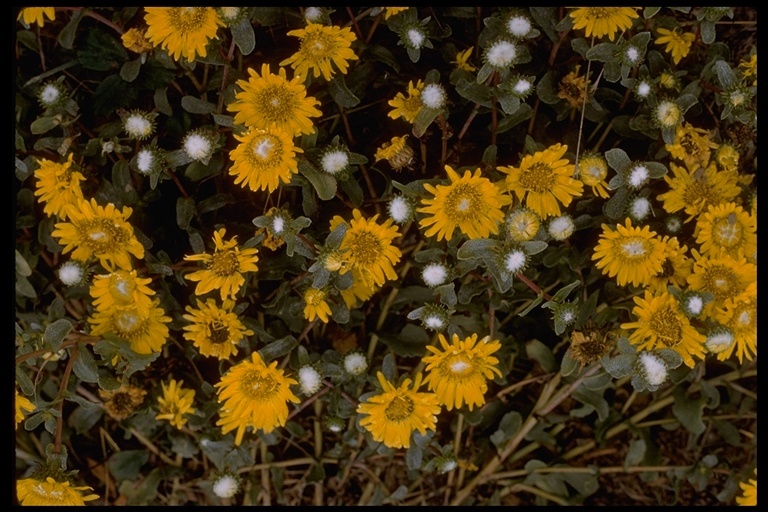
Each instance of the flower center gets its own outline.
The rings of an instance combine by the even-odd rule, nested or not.
[[[335,53],[336,46],[334,38],[323,32],[307,32],[300,45],[299,51],[306,60],[314,61],[325,60],[329,59],[329,55]]]
[[[408,419],[411,415],[415,408],[413,400],[409,396],[396,395],[386,408],[385,413],[386,418],[391,421],[398,422]]]
[[[211,260],[208,264],[208,268],[210,271],[218,276],[225,277],[233,275],[239,271],[239,261],[236,252],[233,250],[217,251],[213,255]]]
[[[439,366],[441,375],[451,380],[460,380],[475,372],[474,368],[467,355],[463,353],[449,355]]]
[[[275,379],[268,375],[263,375],[261,371],[257,370],[251,370],[243,375],[241,382],[241,391],[250,399],[256,401],[263,401],[274,396],[280,386]]]
[[[213,320],[209,325],[210,332],[209,339],[212,344],[221,344],[227,342],[229,339],[229,330],[228,326],[224,323],[217,320]]]
[[[446,201],[446,209],[445,214],[452,222],[460,222],[474,217],[478,214],[479,206],[482,200],[480,192],[477,188],[466,184],[458,184],[447,194]]]
[[[630,237],[619,244],[618,248],[624,258],[631,260],[643,259],[651,250],[650,243],[648,240],[638,237]]]
[[[555,175],[551,167],[545,164],[538,163],[522,173],[519,181],[523,188],[538,193],[543,193],[551,190],[555,184]]]
[[[703,275],[703,290],[713,293],[716,300],[723,300],[735,296],[738,291],[737,286],[738,280],[736,275],[729,269],[723,266],[713,266]]]
[[[275,84],[266,87],[256,93],[256,102],[257,111],[261,113],[268,122],[275,122],[279,124],[285,123],[292,120],[296,104],[296,100],[289,90],[284,86],[280,84]]]
[[[679,319],[675,312],[669,306],[656,312],[652,317],[650,321],[650,327],[653,332],[662,343],[668,347],[674,346],[678,344],[682,341],[682,327]]]
[[[717,221],[713,227],[712,232],[713,241],[718,245],[722,245],[728,247],[738,245],[742,237],[742,228],[740,224],[736,222],[730,222],[730,219],[726,218]]]
[[[200,30],[205,24],[207,9],[202,7],[180,7],[169,10],[170,23],[176,31],[180,31],[183,35],[189,32]]]
[[[348,246],[353,257],[356,262],[363,265],[368,265],[377,261],[383,249],[381,240],[374,234],[368,231],[363,231],[352,233]]]
[[[122,311],[115,315],[114,320],[114,325],[116,328],[116,334],[129,340],[137,338],[145,329],[143,319],[134,311]]]

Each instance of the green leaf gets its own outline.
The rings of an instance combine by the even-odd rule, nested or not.
[[[520,312],[518,316],[523,317],[525,316],[543,301],[543,295],[539,294],[536,298],[532,300],[530,304],[521,312]]]
[[[250,19],[244,19],[230,27],[233,38],[240,51],[243,55],[249,55],[255,48],[255,34]]]
[[[167,98],[167,87],[156,89],[153,96],[154,104],[158,111],[168,116],[172,116],[173,111]]]
[[[78,343],[78,349],[73,364],[73,371],[82,381],[94,383],[99,382],[98,368],[92,355],[85,344],[81,343]]]
[[[644,459],[646,451],[646,442],[642,439],[636,439],[631,441],[624,461],[624,469],[627,470],[631,467],[639,465]]]
[[[416,470],[420,468],[422,464],[423,458],[423,448],[415,443],[412,443],[409,447],[406,452],[406,458],[407,468],[410,470]],[[407,492],[407,486],[400,486],[405,487],[405,491]],[[402,493],[403,498],[405,493]],[[395,499],[401,499],[399,498],[392,498]]]
[[[568,294],[578,286],[581,284],[581,280],[576,280],[571,283],[558,290],[552,297],[549,301],[557,303],[564,301]]]
[[[27,262],[21,253],[16,248],[15,253],[15,270],[17,274],[26,277],[31,275],[32,271]]]
[[[37,296],[36,291],[32,284],[29,281],[27,277],[23,276],[17,276],[15,284],[15,293],[24,297],[35,299]]]
[[[234,127],[234,117],[232,116],[213,113],[212,116],[215,123],[216,124],[223,127],[232,128]]]
[[[709,21],[702,20],[699,26],[702,40],[705,44],[711,44],[716,40],[716,35],[715,24]]]
[[[479,238],[465,241],[457,252],[457,257],[459,260],[482,259],[493,251],[499,246],[500,242],[496,240],[485,238]]]
[[[398,61],[388,48],[384,46],[376,44],[369,44],[365,50],[365,53],[371,57],[371,60],[379,61],[385,64],[391,68],[396,72],[400,72],[400,66]]]
[[[627,187],[619,187],[612,197],[603,205],[603,211],[607,217],[615,221],[619,220],[624,218],[627,205],[629,201],[631,194]]]
[[[331,95],[336,102],[342,107],[347,108],[351,108],[356,106],[360,103],[360,99],[353,93],[349,90],[345,82],[343,75],[338,75],[328,82],[328,88]]]
[[[455,284],[451,282],[439,286],[434,288],[433,292],[435,295],[440,297],[440,302],[445,305],[451,308],[455,306],[457,302],[457,297],[455,291]]]
[[[32,122],[30,126],[30,130],[32,134],[37,135],[45,133],[50,130],[60,125],[62,120],[60,114],[55,116],[43,116],[39,117]]]
[[[123,64],[120,70],[120,77],[125,81],[130,83],[134,81],[138,77],[141,67],[141,63],[140,58],[132,61],[128,61]]]
[[[545,372],[554,372],[557,368],[557,363],[551,349],[539,340],[534,338],[528,341],[525,346],[527,357],[539,363]]]
[[[674,394],[675,402],[672,409],[674,415],[687,430],[695,435],[699,435],[705,431],[706,427],[702,420],[702,413],[706,398],[702,397],[695,399],[688,395],[684,389],[677,388]]]
[[[258,350],[265,362],[269,362],[279,357],[286,355],[298,345],[298,341],[291,335],[287,336],[276,340]]]
[[[313,185],[318,197],[322,200],[330,200],[335,196],[337,188],[337,182],[333,177],[325,173],[320,173],[308,160],[301,158],[298,163],[298,171]]]
[[[444,110],[424,107],[420,111],[415,118],[412,130],[413,135],[418,138],[421,138],[431,124]]]
[[[64,48],[68,50],[72,50],[77,33],[78,26],[85,13],[85,9],[73,11],[68,23],[60,32],[57,39],[59,44]]]
[[[85,37],[82,43],[82,49],[76,52],[78,60],[87,69],[98,71],[108,71],[116,68],[128,59],[127,51],[120,41],[108,33],[100,29],[92,28],[85,32]]]
[[[613,148],[607,151],[606,151],[604,155],[609,166],[618,173],[629,167],[631,165],[631,161],[625,151],[620,148]]]
[[[655,15],[660,11],[661,7],[645,7],[643,11],[643,15],[644,19],[649,19]]]
[[[719,81],[723,89],[728,89],[738,84],[738,80],[736,76],[727,62],[722,60],[715,62],[714,67]]]
[[[429,335],[425,329],[419,325],[407,323],[400,332],[395,334],[387,333],[379,333],[380,339],[396,354],[405,357],[419,357],[425,354],[426,346],[429,342]]]
[[[195,200],[190,197],[179,197],[176,202],[176,220],[178,227],[184,230],[189,228],[191,221],[195,214]]]
[[[138,477],[142,466],[148,462],[150,453],[148,450],[140,449],[142,450],[123,450],[112,455],[107,462],[107,467],[114,478],[119,481],[124,480],[131,480]]]
[[[586,56],[587,60],[605,62],[616,62],[616,52],[617,46],[613,43],[598,43],[586,52]]]
[[[562,101],[557,95],[557,92],[555,86],[555,78],[554,73],[550,68],[543,76],[536,85],[536,91],[537,95],[542,102],[552,105]]]
[[[194,96],[187,95],[181,98],[181,106],[186,111],[195,114],[205,114],[203,115],[211,114],[216,111],[216,105],[210,102],[204,101]]]
[[[500,421],[498,429],[489,437],[498,451],[501,451],[508,441],[520,430],[522,423],[522,416],[516,411],[512,411],[505,414]]]
[[[531,241],[523,242],[521,246],[526,255],[534,255],[539,253],[545,250],[548,246],[547,242],[533,240],[535,241]]]
[[[44,337],[46,342],[54,352],[58,350],[61,344],[69,333],[73,328],[73,324],[68,320],[64,319],[60,319],[46,326]]]
[[[492,96],[490,88],[483,83],[478,83],[474,81],[470,81],[465,79],[460,79],[456,85],[456,92],[461,96],[477,104],[490,108],[492,107]]]

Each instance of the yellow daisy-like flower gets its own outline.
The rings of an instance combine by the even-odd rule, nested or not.
[[[254,335],[253,331],[245,327],[233,310],[235,306],[235,302],[231,300],[224,300],[220,308],[213,299],[209,298],[204,302],[197,300],[197,308],[186,306],[187,313],[182,316],[192,324],[183,327],[185,339],[192,342],[203,356],[211,356],[224,360],[238,353],[237,345],[244,337]]]
[[[123,33],[121,40],[124,47],[129,50],[139,54],[149,52],[153,47],[152,43],[146,38],[146,31],[132,28]]]
[[[158,413],[155,417],[156,420],[168,420],[175,428],[180,429],[185,425],[188,419],[185,416],[189,414],[193,414],[195,410],[193,406],[195,393],[194,389],[186,389],[182,387],[183,379],[177,382],[174,378],[169,380],[167,387],[165,382],[161,382],[163,396],[158,397]]]
[[[634,300],[636,304],[632,312],[637,321],[621,324],[621,328],[634,330],[629,337],[630,343],[638,346],[638,350],[653,350],[659,348],[669,348],[675,350],[682,358],[687,367],[693,367],[695,363],[693,357],[703,358],[706,353],[704,346],[707,337],[700,333],[690,323],[688,319],[680,309],[677,300],[666,291],[658,295],[646,289],[644,297],[635,296]]]
[[[353,284],[349,287],[340,291],[340,293],[348,309],[352,309],[357,307],[371,298],[378,289],[377,285],[372,286],[364,280],[359,270],[352,270]]]
[[[686,56],[690,51],[691,45],[695,39],[695,33],[683,33],[678,26],[671,30],[663,28],[658,28],[656,32],[660,35],[655,39],[655,44],[661,45],[666,44],[664,51],[671,54],[674,64],[678,64],[682,58]]]
[[[567,208],[574,197],[581,196],[583,192],[583,186],[582,182],[573,178],[574,165],[562,158],[567,150],[567,146],[558,143],[542,151],[523,157],[519,167],[503,166],[497,167],[498,170],[507,174],[506,181],[508,189],[513,191],[521,202],[525,201],[525,205],[539,215],[543,220],[550,216],[558,216],[562,213],[560,204]]]
[[[262,429],[264,433],[271,433],[276,427],[285,425],[288,414],[287,402],[297,403],[301,400],[291,392],[290,387],[298,381],[285,376],[283,370],[277,368],[277,360],[267,366],[258,352],[252,352],[251,361],[245,360],[231,368],[214,387],[218,388],[218,401],[221,405],[220,418],[215,424],[222,427],[222,435],[236,429],[235,445],[240,445],[247,427],[251,427],[255,430]]]
[[[501,207],[511,204],[512,198],[504,193],[500,186],[481,176],[481,169],[476,169],[473,173],[467,169],[462,177],[450,166],[446,164],[445,169],[450,181],[449,185],[438,185],[424,184],[424,189],[434,197],[421,199],[424,206],[416,211],[430,215],[418,221],[422,229],[426,229],[425,236],[437,235],[437,240],[451,240],[456,229],[471,239],[484,238],[499,232],[499,227],[505,218]]]
[[[295,153],[303,153],[302,149],[294,145],[293,136],[278,128],[274,124],[266,130],[252,127],[243,136],[233,135],[241,143],[230,152],[230,158],[233,162],[228,174],[235,176],[235,184],[247,185],[252,191],[267,190],[271,193],[282,183],[289,183],[293,175],[298,173],[298,162]]]
[[[15,422],[17,427],[25,418],[25,412],[29,413],[33,412],[36,408],[35,404],[33,403],[23,395],[16,389],[15,396]]]
[[[742,73],[742,77],[748,81],[750,78],[754,78],[752,84],[753,88],[757,86],[757,54],[753,54],[747,59],[742,59],[738,66]]]
[[[93,304],[97,310],[105,312],[109,311],[116,307],[123,307],[135,305],[140,309],[145,310],[151,306],[152,297],[156,293],[146,285],[151,282],[151,278],[139,278],[136,270],[129,270],[117,269],[107,274],[94,276],[89,291],[90,295],[94,299]]]
[[[571,108],[575,109],[579,109],[584,106],[588,92],[586,76],[580,75],[580,65],[577,65],[574,70],[570,72],[561,79],[558,88],[557,97],[567,101]]]
[[[733,202],[716,205],[710,205],[707,210],[698,217],[694,234],[703,254],[714,258],[727,255],[734,257],[744,256],[750,261],[755,262],[757,248],[756,219],[740,206]]]
[[[478,341],[478,335],[474,334],[462,340],[457,334],[453,334],[450,344],[442,334],[437,334],[443,350],[430,344],[425,348],[433,354],[421,358],[426,365],[425,371],[429,372],[424,381],[430,391],[435,392],[441,405],[450,411],[455,407],[460,408],[465,402],[471,412],[475,406],[482,406],[485,402],[485,394],[488,388],[487,380],[494,378],[494,374],[500,377],[502,372],[496,367],[498,359],[492,355],[501,348],[500,340],[491,340],[488,335]]]
[[[143,402],[147,393],[145,390],[127,383],[123,382],[119,388],[110,391],[99,389],[99,394],[103,402],[103,407],[109,416],[119,421],[127,418],[132,415]]]
[[[684,122],[675,128],[675,144],[665,144],[665,149],[676,159],[684,162],[687,167],[694,169],[700,167],[706,167],[710,160],[711,150],[718,147],[717,143],[711,140],[711,134],[708,130],[696,128],[688,122]]]
[[[456,60],[451,62],[451,64],[456,64],[456,69],[472,72],[476,71],[477,69],[475,66],[469,63],[469,60],[472,54],[474,47],[471,47],[466,50],[458,52],[456,56]]]
[[[65,163],[58,163],[45,159],[38,159],[38,168],[34,174],[37,179],[36,188],[34,195],[39,197],[40,201],[44,203],[44,212],[51,216],[56,216],[63,220],[67,219],[66,205],[71,204],[79,204],[84,198],[79,182],[86,180],[83,174],[73,168],[73,154],[70,152]]]
[[[717,146],[714,159],[718,165],[720,170],[727,171],[738,171],[740,156],[739,152],[732,144],[724,143]]]
[[[711,293],[714,299],[705,305],[701,315],[705,319],[712,317],[718,307],[723,307],[728,299],[733,299],[746,290],[750,283],[756,282],[757,274],[756,265],[748,262],[745,258],[734,258],[727,254],[716,258],[705,256],[693,249],[692,253],[695,260],[692,273],[687,279],[690,290]]]
[[[155,299],[149,309],[142,308],[135,304],[116,308],[106,311],[95,311],[92,317],[88,319],[92,326],[91,335],[96,336],[111,333],[129,342],[132,350],[138,354],[149,354],[159,352],[168,338],[169,330],[167,325],[172,319],[165,315],[165,311],[159,305],[159,300]]]
[[[585,185],[591,187],[593,194],[605,199],[609,197],[606,178],[608,174],[608,166],[607,161],[603,155],[592,153],[586,153],[581,158],[576,166],[577,175],[580,181]]]
[[[541,225],[541,219],[537,214],[528,208],[524,207],[519,207],[509,214],[506,221],[508,235],[514,241],[519,243],[532,240],[537,233]]]
[[[718,171],[716,163],[712,162],[705,168],[699,167],[692,171],[670,162],[670,166],[673,176],[665,175],[664,179],[670,187],[669,191],[658,195],[658,200],[662,201],[662,205],[665,211],[672,214],[683,209],[689,216],[683,221],[688,222],[707,210],[709,206],[729,202],[739,195],[741,190],[738,184],[738,172]]]
[[[756,353],[757,323],[757,285],[754,281],[748,285],[745,291],[733,298],[725,301],[725,306],[716,312],[715,317],[718,322],[728,328],[733,334],[735,342],[717,356],[720,361],[728,359],[735,349],[740,364],[745,356],[750,361],[754,360]]]
[[[196,271],[186,276],[188,280],[198,282],[195,291],[195,295],[203,295],[213,290],[218,290],[222,300],[233,299],[245,282],[244,273],[249,272],[255,272],[259,269],[256,264],[259,259],[257,255],[258,250],[254,248],[240,249],[237,245],[237,237],[233,236],[230,240],[224,242],[224,236],[227,228],[222,228],[214,232],[214,242],[215,246],[213,255],[205,253],[185,256],[185,261],[202,261],[205,265],[205,269]]]
[[[411,433],[417,429],[423,436],[429,430],[435,429],[437,419],[436,415],[441,411],[437,396],[433,393],[423,393],[417,391],[422,383],[422,376],[419,372],[413,381],[407,377],[398,388],[388,381],[381,372],[377,372],[377,378],[382,388],[382,392],[369,398],[365,402],[358,404],[357,413],[369,415],[360,420],[360,425],[371,433],[375,441],[380,442],[391,448],[409,448]]]
[[[569,13],[573,21],[573,28],[577,30],[585,29],[585,37],[593,36],[600,38],[607,35],[612,42],[617,32],[629,29],[632,25],[632,19],[639,18],[635,8],[627,7],[582,7],[575,9]]]
[[[425,85],[419,79],[415,85],[410,80],[408,86],[407,96],[400,92],[397,93],[394,99],[388,101],[388,104],[395,109],[387,114],[390,118],[395,119],[402,117],[409,123],[413,123],[419,112],[424,108],[424,104],[420,94]]]
[[[384,7],[384,16],[385,20],[401,12],[409,10],[408,9],[408,7]]]
[[[93,491],[90,486],[72,486],[69,481],[58,481],[49,476],[42,480],[31,478],[20,479],[16,483],[16,491],[19,504],[23,506],[85,506],[85,502],[100,499],[97,494],[84,494],[83,491]]]
[[[610,277],[616,277],[617,284],[621,286],[628,284],[639,286],[647,286],[654,275],[662,272],[666,254],[666,245],[649,226],[639,227],[633,227],[631,219],[627,218],[624,225],[617,224],[615,230],[606,224],[602,225],[603,232],[600,237],[591,260],[597,260],[596,267]]]
[[[216,38],[217,29],[224,25],[214,7],[145,7],[145,20],[148,26],[146,37],[155,45],[167,50],[170,55],[178,61],[182,55],[190,62],[194,61],[197,55],[205,58],[207,54],[206,46],[211,38]]]
[[[675,286],[679,289],[684,289],[687,285],[687,278],[691,273],[693,264],[693,260],[686,255],[687,251],[687,245],[681,245],[676,237],[663,236],[662,242],[665,246],[664,259],[662,263],[662,271],[650,278],[647,284],[648,289],[656,293],[661,293],[667,290],[669,285]]]
[[[323,290],[312,288],[308,288],[303,295],[305,306],[303,311],[305,319],[312,322],[315,318],[319,318],[322,322],[327,323],[332,312],[329,305],[326,300],[327,298],[327,293]]]
[[[45,22],[45,17],[52,21],[55,19],[55,7],[30,7],[28,8],[22,8],[19,12],[17,19],[21,21],[26,27],[30,27],[35,22],[39,27],[43,27]]]
[[[64,245],[63,254],[72,252],[72,259],[85,262],[91,258],[97,258],[103,266],[109,268],[112,263],[123,269],[132,269],[131,255],[140,259],[144,259],[144,248],[134,235],[133,228],[127,221],[133,210],[126,205],[121,211],[117,210],[114,204],[110,203],[105,207],[100,206],[93,197],[90,201],[84,199],[78,202],[66,206],[68,222],[56,223],[52,236],[58,238],[60,244]]]
[[[281,62],[280,66],[291,65],[294,69],[296,74],[306,78],[312,69],[313,77],[317,78],[321,73],[325,80],[330,80],[335,73],[332,64],[334,64],[342,74],[346,74],[349,66],[348,61],[359,59],[349,46],[357,39],[349,27],[342,28],[332,25],[310,23],[303,29],[288,31],[287,35],[298,37],[300,41],[299,51]]]
[[[387,280],[394,280],[398,278],[392,266],[399,262],[402,255],[401,250],[392,244],[392,240],[400,235],[397,227],[389,218],[382,224],[377,224],[378,213],[369,219],[364,218],[358,209],[353,209],[353,218],[348,224],[347,230],[339,248],[342,253],[346,263],[339,272],[343,274],[349,270],[356,271],[355,278],[359,277],[363,284],[368,288],[372,288],[383,285]],[[330,225],[331,232],[344,221],[340,216],[335,216],[332,220]]]
[[[411,163],[414,155],[413,150],[406,142],[408,135],[401,137],[393,137],[390,141],[386,142],[379,147],[375,154],[375,160],[379,161],[383,159],[387,161],[394,170],[398,171],[405,167],[408,167]]]
[[[269,64],[263,64],[261,76],[254,69],[248,68],[250,78],[246,80],[239,80],[235,83],[243,90],[235,95],[236,100],[227,106],[229,111],[236,112],[234,121],[245,126],[266,129],[275,124],[277,128],[293,136],[313,133],[315,128],[311,117],[318,117],[323,113],[315,107],[321,104],[313,97],[307,97],[302,77],[296,76],[291,80],[287,81],[285,69],[281,67],[277,75],[271,73]]]
[[[740,506],[757,506],[757,469],[755,468],[754,472],[755,478],[739,483],[739,485],[743,493],[742,496],[736,496],[736,503]]]

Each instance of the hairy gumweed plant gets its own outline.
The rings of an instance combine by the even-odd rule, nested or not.
[[[15,13],[14,94],[14,503],[39,506],[504,505],[755,505],[756,501],[758,262],[757,179],[757,12],[752,7],[490,6],[203,6],[25,7]],[[653,480],[653,493],[635,492]]]

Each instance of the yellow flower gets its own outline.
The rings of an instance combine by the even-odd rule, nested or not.
[[[739,506],[757,506],[757,470],[755,467],[754,474],[755,478],[739,483],[741,489],[744,495],[736,497],[736,501]]]
[[[237,344],[246,337],[255,334],[252,330],[246,328],[234,312],[235,302],[231,300],[224,300],[221,307],[217,306],[215,299],[209,298],[204,302],[197,300],[197,310],[191,306],[186,307],[187,314],[182,316],[192,324],[183,327],[185,340],[193,342],[203,356],[213,356],[223,360],[238,354]]]
[[[378,213],[369,219],[363,218],[361,212],[357,209],[353,209],[353,219],[348,223],[348,227],[340,246],[346,263],[340,272],[345,274],[347,270],[356,271],[355,277],[360,279],[367,289],[382,285],[388,280],[394,280],[398,278],[392,266],[399,262],[402,254],[399,248],[391,244],[393,239],[399,236],[398,227],[394,225],[391,219],[387,219],[383,224],[377,224]],[[344,221],[340,216],[335,216],[331,222],[331,231]]]
[[[364,280],[359,270],[352,270],[353,284],[349,287],[340,291],[340,293],[348,309],[352,309],[360,305],[371,298],[374,293],[378,290],[378,287],[374,285],[372,286]]]
[[[93,494],[84,495],[81,491],[92,491],[92,487],[84,486],[72,486],[69,481],[58,481],[49,476],[42,480],[31,478],[20,479],[16,483],[16,491],[19,504],[23,506],[85,506],[84,502],[99,499],[99,495]]]
[[[623,31],[629,29],[632,25],[632,19],[639,17],[635,8],[627,7],[583,7],[575,9],[569,13],[573,20],[573,29],[585,29],[585,37],[594,36],[598,38],[607,35],[612,42],[617,31]]]
[[[586,76],[579,75],[580,65],[577,65],[574,70],[570,72],[561,79],[558,88],[557,97],[567,101],[571,108],[576,109],[582,108],[588,93]]]
[[[213,255],[206,253],[184,256],[185,261],[202,261],[205,265],[205,269],[196,271],[186,276],[189,281],[198,281],[195,291],[195,295],[202,295],[212,290],[218,290],[222,300],[229,298],[234,299],[239,290],[245,282],[244,273],[249,272],[255,272],[259,269],[256,264],[259,259],[257,255],[258,250],[254,248],[239,249],[235,235],[228,242],[223,239],[227,228],[222,228],[214,232],[214,242],[215,246]]]
[[[652,277],[662,271],[662,265],[665,259],[665,253],[666,245],[647,225],[642,228],[632,226],[631,219],[627,218],[624,226],[617,224],[615,230],[606,224],[602,225],[603,232],[600,237],[591,260],[597,260],[596,267],[610,277],[616,276],[617,283],[621,286],[628,284],[639,286],[644,286],[648,285]]]
[[[228,371],[215,386],[218,390],[218,401],[221,405],[220,418],[215,424],[222,427],[222,435],[236,429],[235,445],[240,445],[247,427],[251,427],[255,430],[262,429],[264,433],[271,433],[276,427],[285,425],[288,415],[287,402],[299,403],[300,399],[291,392],[290,387],[298,381],[285,376],[283,370],[277,368],[277,360],[267,366],[258,352],[252,352],[251,361],[245,360],[232,367]]]
[[[757,54],[752,54],[748,60],[743,59],[739,64],[739,68],[742,72],[742,76],[747,80],[754,78],[752,84],[753,88],[757,86]]]
[[[293,175],[298,173],[298,162],[296,158],[296,153],[303,153],[302,149],[294,145],[292,135],[278,128],[273,124],[270,128],[262,129],[251,127],[243,136],[233,135],[241,143],[230,152],[230,158],[233,162],[228,174],[235,176],[235,184],[247,185],[252,191],[267,190],[271,193],[282,183],[289,183]]]
[[[664,179],[670,187],[669,191],[658,195],[657,199],[661,201],[665,211],[672,214],[683,209],[689,216],[684,222],[688,222],[707,210],[711,205],[717,205],[731,201],[740,194],[741,189],[738,185],[738,172],[718,171],[715,162],[711,162],[706,168],[696,166],[692,172],[671,162],[670,166],[673,176],[665,175]]]
[[[522,242],[529,241],[535,237],[541,225],[541,219],[537,214],[528,208],[524,207],[518,207],[509,214],[506,221],[508,234],[511,239],[516,242]]]
[[[360,425],[371,433],[375,441],[380,442],[391,448],[409,448],[412,431],[418,430],[423,436],[429,430],[435,429],[437,419],[436,415],[441,411],[437,396],[433,393],[417,392],[422,382],[422,376],[419,372],[413,381],[409,378],[405,379],[400,386],[396,387],[386,379],[381,372],[377,372],[377,377],[382,389],[381,393],[374,395],[358,405],[357,413],[369,415],[360,420]]]
[[[451,240],[456,229],[471,239],[484,238],[499,232],[499,225],[505,220],[502,207],[512,203],[512,198],[504,193],[500,187],[481,175],[481,169],[476,169],[473,173],[467,169],[461,178],[450,165],[445,165],[450,184],[433,186],[425,182],[424,189],[434,197],[421,199],[421,203],[425,206],[416,211],[431,215],[418,221],[422,229],[426,229],[425,236],[437,235],[437,240]]]
[[[666,43],[665,52],[671,53],[674,64],[678,64],[682,58],[688,55],[692,43],[695,39],[695,33],[682,33],[679,27],[676,27],[671,30],[663,28],[658,28],[657,33],[661,36],[656,38],[655,43],[661,45]]]
[[[687,249],[686,245],[680,245],[677,237],[670,237],[665,235],[661,241],[665,245],[664,258],[661,272],[651,277],[647,284],[648,289],[657,293],[661,293],[667,290],[669,285],[673,285],[679,289],[684,289],[687,285],[687,278],[691,273],[693,264],[693,260],[686,255]]]
[[[129,342],[132,350],[138,354],[149,354],[159,352],[167,340],[169,331],[167,325],[172,319],[166,316],[164,310],[158,306],[159,300],[155,299],[149,309],[145,309],[136,304],[132,304],[122,307],[118,307],[105,311],[97,311],[88,319],[92,326],[91,335],[96,336],[111,333]]]
[[[291,80],[287,81],[285,68],[280,67],[277,75],[271,73],[269,64],[263,64],[261,76],[251,68],[247,68],[250,78],[246,80],[239,80],[235,83],[243,90],[235,95],[236,100],[227,106],[229,111],[236,112],[234,121],[245,126],[267,129],[273,125],[292,136],[312,133],[316,130],[310,117],[318,117],[323,113],[315,107],[320,104],[314,97],[306,97],[307,90],[302,83],[303,77],[296,76]]]
[[[695,259],[692,273],[687,279],[690,289],[694,291],[707,292],[713,295],[713,300],[706,304],[702,312],[702,318],[706,319],[711,317],[715,314],[716,308],[725,306],[726,301],[733,299],[746,290],[750,283],[756,282],[757,274],[756,265],[748,262],[745,258],[734,258],[727,254],[716,258],[705,256],[693,249],[692,253]]]
[[[139,54],[149,52],[153,47],[152,43],[147,39],[145,31],[134,28],[131,28],[121,35],[121,39],[123,46],[129,50]]]
[[[97,258],[103,266],[108,267],[112,264],[124,269],[132,269],[131,254],[141,260],[144,256],[144,246],[136,239],[132,226],[126,221],[132,212],[132,208],[125,206],[120,212],[111,202],[105,207],[100,206],[93,197],[90,201],[84,199],[76,203],[67,205],[66,212],[69,222],[56,223],[52,236],[58,238],[60,244],[64,245],[63,254],[72,251],[72,258],[78,261],[87,261],[91,258]]]
[[[464,71],[473,72],[477,70],[475,66],[469,63],[469,60],[472,54],[474,47],[471,47],[466,50],[457,53],[455,61],[451,61],[451,64],[456,64],[456,68]]]
[[[634,297],[635,306],[632,312],[637,321],[621,324],[621,329],[634,329],[629,338],[630,343],[638,346],[638,350],[652,350],[660,348],[667,348],[675,350],[682,358],[685,364],[692,368],[695,364],[693,357],[703,358],[706,354],[704,344],[706,337],[695,329],[680,309],[677,300],[667,292],[656,294],[647,290],[642,298],[638,296]]]
[[[425,107],[420,94],[425,85],[419,79],[415,85],[409,80],[407,98],[402,92],[398,92],[394,98],[387,103],[395,109],[388,113],[389,118],[396,119],[403,117],[408,123],[413,123],[419,112]]]
[[[717,310],[715,317],[718,322],[729,329],[733,334],[735,342],[717,356],[720,361],[728,359],[735,349],[740,364],[745,356],[750,361],[754,360],[756,353],[757,323],[757,285],[754,281],[746,287],[745,291],[730,299],[726,300],[723,308]]]
[[[39,168],[34,173],[37,180],[35,194],[44,205],[44,211],[47,215],[56,216],[63,220],[67,219],[66,205],[71,204],[79,204],[84,198],[79,182],[86,180],[83,174],[73,168],[73,154],[70,152],[65,163],[58,163],[45,159],[38,159]]]
[[[22,8],[19,12],[17,19],[21,21],[24,26],[28,28],[35,22],[39,27],[43,27],[45,21],[44,17],[46,17],[52,21],[55,19],[55,7],[30,7],[28,8]]]
[[[179,60],[182,55],[190,62],[194,61],[197,55],[205,58],[207,54],[206,46],[211,38],[216,38],[217,28],[224,25],[214,7],[145,7],[145,20],[148,26],[146,37],[155,45],[167,50],[174,60]]]
[[[89,292],[93,300],[93,305],[97,310],[106,312],[116,307],[125,307],[134,304],[140,309],[146,310],[151,306],[152,300],[151,296],[156,294],[147,285],[151,282],[151,278],[139,278],[136,270],[127,270],[117,269],[107,274],[94,276]]]
[[[165,382],[161,382],[163,396],[158,398],[158,413],[155,417],[156,420],[168,420],[176,429],[181,429],[187,421],[186,414],[193,414],[195,410],[193,406],[195,393],[194,389],[184,389],[182,386],[184,380],[177,381],[171,378],[167,386]]]
[[[330,307],[326,301],[327,295],[325,291],[313,288],[308,288],[304,294],[304,299],[305,305],[304,310],[304,318],[312,322],[317,316],[322,322],[327,323],[330,315],[332,314]]]
[[[596,153],[586,153],[581,158],[576,166],[577,176],[583,184],[591,187],[593,194],[602,198],[608,198],[607,185],[606,179],[608,172],[608,167],[607,162],[604,156]]]
[[[715,158],[720,170],[729,171],[738,171],[738,168],[740,157],[738,150],[731,144],[727,143],[723,143],[718,146],[715,152]]]
[[[391,167],[396,171],[398,171],[405,167],[409,167],[412,162],[413,156],[413,150],[406,142],[408,135],[401,137],[394,137],[389,141],[381,145],[377,150],[375,154],[376,162],[383,159],[387,160]]]
[[[735,257],[745,256],[749,261],[755,261],[757,249],[756,219],[740,206],[733,202],[716,205],[710,205],[707,210],[698,217],[694,234],[703,254],[712,257],[728,255]]]
[[[332,66],[333,63],[342,74],[346,74],[349,65],[347,61],[359,59],[349,46],[356,40],[356,36],[348,27],[342,28],[332,25],[328,26],[314,23],[310,23],[303,29],[289,31],[286,35],[298,37],[300,41],[300,46],[298,52],[281,62],[279,66],[291,65],[294,69],[296,75],[307,77],[311,69],[316,79],[321,73],[325,80],[330,80],[335,72]]]
[[[519,167],[510,167],[501,166],[496,168],[507,174],[506,181],[508,189],[514,191],[520,201],[525,201],[525,205],[539,215],[543,220],[550,216],[557,216],[562,213],[560,203],[566,207],[571,203],[573,197],[581,196],[583,192],[583,186],[582,182],[573,178],[574,165],[568,164],[568,160],[562,158],[567,150],[567,146],[558,143],[542,151],[523,157]]]
[[[105,410],[109,416],[119,421],[127,418],[133,414],[138,407],[142,404],[147,393],[144,389],[123,382],[119,388],[109,391],[99,389],[99,394],[103,401],[103,405]]]
[[[665,144],[665,149],[676,159],[682,161],[690,168],[706,167],[710,161],[711,149],[719,147],[716,143],[712,141],[710,132],[704,129],[695,128],[689,122],[685,122],[675,128],[675,144]]]
[[[487,380],[494,378],[494,374],[501,376],[500,370],[495,366],[500,361],[492,355],[501,348],[500,340],[491,340],[488,335],[478,341],[478,335],[474,334],[462,340],[457,334],[453,334],[450,344],[442,334],[438,334],[442,349],[429,345],[425,348],[433,354],[421,358],[426,365],[425,371],[429,372],[424,382],[430,391],[435,392],[441,405],[450,411],[455,407],[460,408],[465,402],[471,412],[475,406],[482,406],[485,402],[484,395],[488,390]]]
[[[401,12],[409,10],[408,9],[408,7],[384,7],[384,16],[385,20]]]
[[[16,390],[15,395],[15,421],[17,427],[25,418],[25,411],[29,413],[33,412],[36,408],[35,404],[28,399],[24,396],[20,394],[18,390]]]

